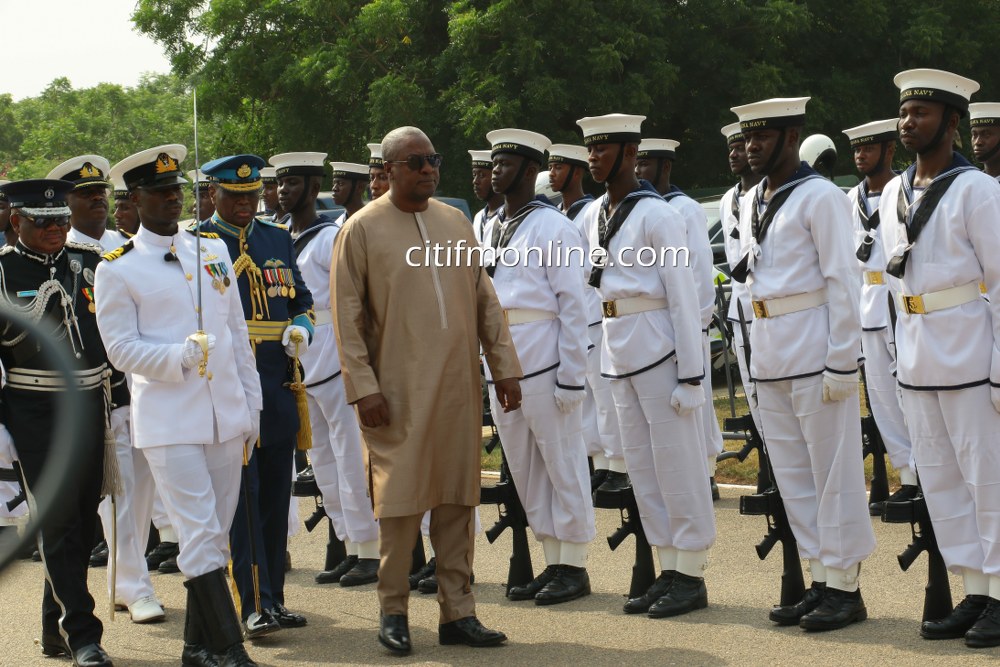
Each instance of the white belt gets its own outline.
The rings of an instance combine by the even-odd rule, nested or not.
[[[17,368],[13,368],[6,374],[6,386],[15,389],[50,392],[64,391],[67,387],[66,379],[61,372],[55,371]],[[110,371],[105,364],[101,367],[73,372],[71,383],[74,388],[82,390],[94,389],[102,385],[105,377],[110,375]]]
[[[882,271],[864,271],[863,276],[865,286],[866,285],[884,285],[884,276]]]
[[[756,318],[771,318],[804,310],[817,307],[827,303],[827,297],[826,288],[815,291],[767,300],[756,300],[752,301],[753,310]]]
[[[963,285],[919,295],[899,295],[899,304],[902,311],[908,314],[924,314],[968,303],[981,298],[981,294],[984,290],[984,284],[975,281]]]
[[[504,309],[504,316],[508,326],[512,326],[540,321],[556,319],[556,314],[551,312],[535,309]]]
[[[314,316],[315,322],[313,323],[317,326],[329,324],[332,324],[332,310],[314,310]]]
[[[614,318],[632,314],[668,308],[666,299],[661,298],[639,297],[630,297],[609,301],[602,301],[602,312],[605,319],[610,318]]]

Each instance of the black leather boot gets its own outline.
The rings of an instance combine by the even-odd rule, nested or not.
[[[802,617],[799,623],[801,628],[812,631],[824,631],[841,629],[855,622],[860,622],[867,619],[867,610],[862,597],[860,591],[849,592],[834,588],[828,586],[822,600],[816,609]]]
[[[197,599],[199,636],[205,647],[218,656],[218,667],[256,667],[256,663],[248,656],[243,645],[243,636],[241,624],[228,587],[223,569],[221,568],[188,580],[185,584],[194,594]]]
[[[358,559],[357,555],[347,556],[330,570],[325,570],[317,574],[315,578],[316,583],[321,584],[338,583],[344,575],[357,565]]]
[[[187,590],[187,604],[184,631],[184,646],[181,657],[182,661],[182,667],[218,667],[218,662],[215,656],[202,643],[200,635],[200,620],[198,616],[198,603],[196,597],[190,587]]]
[[[648,614],[649,618],[662,618],[680,615],[699,609],[706,608],[708,604],[707,591],[703,577],[693,577],[677,571],[672,583],[666,593],[649,607]]]
[[[409,580],[410,590],[417,590],[419,587],[419,582],[435,574],[436,572],[436,560],[433,556],[424,566],[415,572],[409,575]]]
[[[990,598],[985,595],[967,595],[945,619],[923,621],[921,625],[920,632],[921,637],[929,640],[948,639],[955,639],[964,637],[986,610]]]
[[[412,649],[407,616],[398,614],[382,615],[380,619],[380,629],[378,635],[378,639],[381,644],[392,652],[400,655],[409,653]]]
[[[378,578],[378,572],[380,561],[375,558],[359,558],[354,566],[340,578],[339,584],[343,587],[347,587],[358,586],[377,582]]]
[[[526,585],[512,587],[507,594],[508,599],[512,601],[521,601],[534,599],[538,592],[555,578],[557,571],[558,565],[548,565],[538,576]]]
[[[624,606],[623,611],[628,614],[647,613],[651,605],[666,594],[676,575],[676,570],[663,570],[647,591],[642,596],[629,599]]]
[[[971,648],[983,648],[1000,646],[1000,601],[993,598],[988,598],[987,606],[982,614],[965,635],[965,644]]]
[[[535,595],[535,605],[551,605],[571,601],[590,594],[591,590],[589,576],[586,568],[562,564],[557,567],[556,576]]]
[[[619,492],[632,485],[630,479],[626,472],[609,471],[602,483],[597,487],[596,492]]]
[[[810,588],[806,590],[804,597],[797,604],[786,606],[774,606],[769,613],[769,620],[783,626],[798,625],[802,617],[811,612],[818,607],[826,591],[826,582],[813,582]]]

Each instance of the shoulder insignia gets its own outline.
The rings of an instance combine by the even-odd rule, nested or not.
[[[64,244],[66,248],[76,250],[87,251],[99,255],[103,254],[103,250],[98,244],[84,243],[80,243],[72,241],[68,241]]]
[[[186,221],[182,221],[178,224],[184,226],[184,230],[192,234],[196,234],[204,238],[211,238],[216,239],[220,238],[219,234],[211,232],[201,231],[199,229],[199,223],[192,219]]]
[[[288,230],[288,226],[280,223],[274,222],[265,218],[259,217],[255,217],[256,222],[270,227],[274,227],[283,230]]]
[[[12,245],[6,245],[1,248],[0,249],[0,256],[2,256],[10,253],[14,251],[14,246]]]
[[[107,261],[112,261],[119,258],[134,248],[134,239],[129,239],[126,243],[119,247],[102,255],[103,259]]]

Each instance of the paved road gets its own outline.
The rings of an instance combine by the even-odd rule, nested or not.
[[[923,556],[907,574],[900,571],[894,557],[909,541],[908,526],[874,524],[880,547],[862,570],[862,587],[870,617],[868,621],[834,633],[808,634],[798,628],[775,628],[765,617],[771,604],[777,601],[780,561],[777,550],[766,562],[759,562],[752,547],[764,534],[764,518],[738,515],[738,489],[723,489],[723,499],[716,505],[720,536],[706,573],[711,607],[677,619],[656,620],[624,615],[621,610],[630,575],[632,540],[610,553],[603,538],[617,528],[618,512],[598,510],[598,538],[592,550],[589,565],[594,594],[581,600],[548,608],[506,601],[503,594],[510,543],[509,533],[492,546],[479,536],[475,566],[478,613],[487,625],[504,630],[510,637],[508,645],[487,650],[436,645],[437,605],[433,598],[415,593],[411,600],[410,621],[415,649],[410,657],[391,657],[376,643],[378,609],[373,586],[351,589],[313,584],[313,576],[322,565],[326,532],[300,533],[290,542],[293,564],[286,590],[286,606],[309,617],[307,629],[281,631],[248,648],[260,665],[360,665],[364,664],[511,665],[740,665],[960,665],[996,664],[1000,649],[973,651],[958,641],[926,642],[917,635],[926,562]],[[153,575],[154,587],[167,608],[167,622],[144,626],[132,624],[125,613],[108,622],[104,569],[92,571],[91,583],[105,627],[105,644],[118,666],[147,667],[177,665],[182,644],[185,592],[180,575]],[[42,578],[39,564],[20,562],[0,575],[0,598],[4,603],[4,645],[0,650],[0,665],[69,665],[68,661],[42,658],[32,639],[38,637]],[[496,520],[496,507],[482,508],[484,525]],[[543,563],[540,548],[532,548],[536,573]],[[301,500],[303,517],[312,512],[312,500]],[[961,595],[960,582],[952,578],[953,596]]]

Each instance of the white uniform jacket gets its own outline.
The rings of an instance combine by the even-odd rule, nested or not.
[[[747,283],[752,300],[769,300],[826,289],[827,304],[770,318],[755,318],[751,333],[751,377],[758,381],[779,381],[819,374],[827,370],[843,374],[857,372],[861,355],[860,294],[849,199],[833,182],[817,176],[809,178],[795,187],[773,218],[768,232],[759,247],[752,231],[752,211],[762,200],[767,178],[752,190],[742,202],[740,223],[741,255],[760,250]]]
[[[556,384],[567,389],[584,389],[588,343],[586,310],[583,290],[584,280],[580,252],[567,258],[565,249],[585,246],[580,233],[566,217],[551,205],[540,205],[527,214],[505,247],[499,251],[497,265],[492,284],[503,309],[533,309],[554,314],[556,318],[511,326],[510,330],[525,379],[557,367]],[[517,266],[504,266],[500,259],[513,264],[515,256],[519,260]],[[487,379],[492,381],[492,374],[487,363]]]
[[[855,251],[863,243],[870,246],[870,255],[867,261],[858,260],[861,272],[861,289],[860,314],[862,330],[875,331],[886,328],[889,324],[888,296],[889,292],[886,280],[887,276],[884,272],[887,260],[878,228],[867,232],[863,226],[859,205],[860,198],[868,216],[872,216],[878,209],[878,203],[865,196],[862,182],[848,193],[852,208],[852,217],[854,225],[854,241]],[[867,273],[871,275],[881,273],[881,285],[876,281],[865,281],[863,276]]]
[[[665,200],[681,214],[686,224],[689,256],[695,279],[701,316],[701,329],[706,330],[710,327],[715,310],[716,300],[713,277],[714,259],[708,236],[707,216],[701,205],[688,196],[677,190],[668,193],[664,196]]]
[[[75,228],[71,227],[67,234],[67,241],[90,244],[99,245],[104,253],[115,249],[123,245],[128,240],[125,236],[119,232],[114,230],[105,230],[100,239],[96,239],[84,234]]]
[[[1000,386],[1000,218],[1000,184],[990,176],[975,170],[968,170],[958,175],[942,198],[910,251],[902,281],[889,276],[889,287],[895,294],[920,295],[972,283],[985,282],[989,301],[978,298],[963,304],[923,314],[908,314],[897,307],[897,379],[904,388],[924,390],[958,389],[990,382],[994,386]],[[880,203],[882,239],[887,255],[891,258],[905,241],[903,225],[898,219],[897,202],[903,177],[913,178],[906,173],[893,179],[885,188]]]
[[[637,258],[637,249],[650,248],[659,253],[670,247],[677,250],[688,247],[688,236],[685,221],[677,211],[660,197],[642,197],[608,246],[608,266],[604,269],[598,293],[604,301],[637,297],[666,300],[666,307],[603,320],[604,334],[602,356],[602,375],[611,378],[623,378],[643,372],[676,356],[679,382],[703,379],[705,373],[700,311],[693,270],[680,252],[675,263],[669,251],[649,266],[641,266],[637,259],[648,265],[647,258]],[[578,216],[586,230],[591,252],[599,248],[598,226],[601,209],[607,202],[605,195]]]
[[[730,269],[734,268],[739,262],[741,258],[741,242],[739,236],[739,212],[746,194],[740,190],[741,186],[739,183],[725,193],[720,201],[720,218],[722,225],[726,255]],[[737,303],[742,303],[742,308],[744,320],[748,327],[753,319],[753,312],[749,295],[749,291],[745,283],[731,280],[731,295],[727,315],[727,319],[733,322],[739,323],[739,311]],[[734,201],[737,202],[734,211]]]
[[[328,223],[317,232],[309,232],[311,237],[298,254],[296,260],[301,276],[313,297],[313,307],[316,314],[316,322],[312,341],[301,360],[305,372],[304,381],[307,386],[331,378],[341,371],[340,361],[333,329],[330,308],[330,275],[334,241],[341,228],[342,220],[337,223]],[[299,247],[298,239],[295,245]]]
[[[139,448],[178,444],[206,444],[229,441],[251,432],[250,410],[262,409],[260,382],[250,345],[239,294],[226,245],[216,238],[201,238],[202,260],[197,260],[195,235],[183,230],[171,237],[159,236],[143,227],[124,247],[107,255],[96,271],[95,294],[98,325],[112,365],[133,376],[132,405],[134,445]],[[212,380],[182,366],[184,340],[198,329],[195,273],[204,270],[201,283],[205,332],[216,336],[215,346],[207,361]],[[212,277],[206,270],[206,264],[224,264],[233,285],[223,293],[212,287]],[[165,261],[172,243],[178,261]]]

